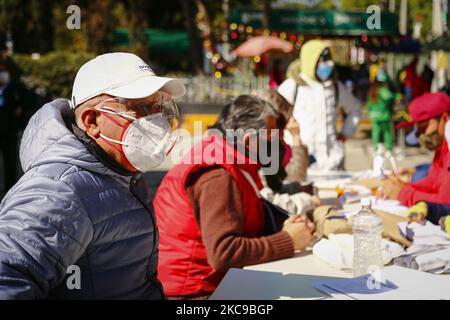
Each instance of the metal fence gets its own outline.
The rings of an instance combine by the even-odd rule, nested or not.
[[[269,86],[269,77],[237,77],[239,76],[217,78],[204,76],[194,76],[189,78],[183,78],[183,81],[186,86],[187,94],[178,100],[179,103],[196,104],[224,104],[229,102],[233,98],[243,94],[247,94],[261,90],[268,90]]]

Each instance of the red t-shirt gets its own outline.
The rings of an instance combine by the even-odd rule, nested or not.
[[[450,204],[450,155],[447,141],[444,139],[441,149],[436,152],[427,177],[424,178],[416,182],[407,184],[401,191],[399,194],[398,199],[404,206],[411,206],[420,201],[425,201],[438,204]]]

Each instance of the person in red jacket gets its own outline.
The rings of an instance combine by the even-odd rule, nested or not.
[[[380,196],[386,198],[397,198],[404,206],[411,206],[420,201],[424,201],[437,204],[450,204],[450,156],[448,143],[445,133],[450,117],[450,97],[444,93],[427,93],[414,100],[409,107],[409,111],[413,120],[401,124],[397,127],[403,127],[415,124],[420,144],[429,150],[435,152],[434,158],[427,176],[419,181],[412,183],[405,183],[398,178],[392,177],[384,184]]]
[[[406,74],[404,84],[406,96],[406,100],[409,102],[413,101],[415,98],[419,97],[425,93],[430,91],[430,85],[426,83],[426,81],[419,75],[418,75],[416,70],[418,61],[417,56],[405,69]]]
[[[282,229],[266,234],[266,227],[270,219],[266,219],[266,204],[258,192],[263,187],[257,172],[265,162],[256,151],[264,144],[268,145],[274,139],[279,139],[276,134],[278,114],[268,102],[254,96],[240,96],[224,108],[214,127],[218,129],[212,131],[207,135],[186,154],[180,164],[174,166],[164,178],[155,195],[154,206],[160,236],[159,251],[158,278],[163,284],[164,292],[169,299],[207,298],[216,288],[229,268],[238,268],[293,256],[295,250],[303,249],[311,240],[315,225],[305,218],[291,217],[285,222]],[[255,130],[260,133],[259,129],[265,129],[256,143],[251,138]],[[242,135],[234,134],[241,129]]]

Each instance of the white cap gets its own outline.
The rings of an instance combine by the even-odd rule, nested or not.
[[[364,206],[371,206],[372,204],[372,199],[369,197],[364,197],[366,198],[362,198],[361,201],[361,205]]]
[[[130,53],[120,53],[109,53],[98,56],[84,64],[79,70],[75,78],[72,91],[71,104],[72,108],[75,108],[82,103],[100,94],[107,94],[118,97],[131,99],[144,98],[160,90],[166,92],[175,98],[179,97],[184,95],[186,91],[185,87],[180,80],[169,78],[156,76],[152,70],[142,59],[135,55]]]

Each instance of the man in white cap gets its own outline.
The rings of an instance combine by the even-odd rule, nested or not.
[[[175,142],[174,130],[178,123],[178,110],[172,98],[183,95],[186,89],[178,80],[156,76],[147,64],[137,56],[127,53],[111,53],[98,56],[81,67],[75,78],[71,100],[59,99],[45,105],[32,117],[24,133],[20,149],[21,164],[25,174],[7,194],[0,206],[0,299],[40,299],[44,298],[75,299],[163,299],[162,289],[156,274],[158,259],[158,234],[148,190],[140,174],[160,164]]]

